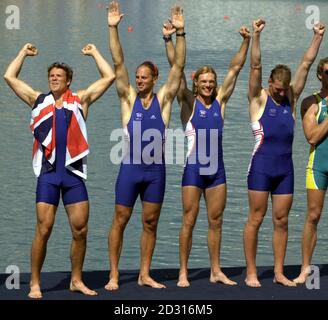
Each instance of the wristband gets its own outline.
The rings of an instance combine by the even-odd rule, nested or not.
[[[176,36],[180,36],[185,37],[186,33],[184,32],[182,33],[176,33]]]
[[[163,39],[166,43],[172,40],[172,39],[171,35],[165,36],[164,34]]]

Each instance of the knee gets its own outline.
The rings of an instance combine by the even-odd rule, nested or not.
[[[248,225],[254,228],[255,228],[259,229],[263,221],[266,212],[266,208],[265,210],[262,208],[255,208],[249,212]]]
[[[37,226],[37,234],[44,240],[48,240],[51,234],[53,225],[44,223],[39,223]]]
[[[222,212],[217,215],[217,216],[209,218],[208,220],[209,222],[209,228],[212,229],[216,229],[221,230],[222,228],[223,220],[222,213],[224,212]]]
[[[319,208],[309,208],[309,211],[307,217],[307,222],[313,225],[317,225],[320,219],[321,213],[321,209]]]
[[[273,218],[274,226],[275,228],[284,229],[286,230],[288,227],[288,216],[286,215],[278,215]]]
[[[120,209],[116,209],[114,219],[114,221],[113,221],[115,225],[120,227],[124,229],[128,222],[130,217],[130,213],[127,211],[123,209],[119,208]]]
[[[73,239],[77,241],[85,240],[87,236],[87,232],[88,230],[87,226],[83,226],[78,228],[73,228],[72,232],[73,236]]]
[[[183,220],[183,227],[184,229],[193,230],[196,222],[197,212],[198,212],[198,208],[193,208],[189,207],[191,208],[184,209]]]
[[[150,217],[143,220],[143,229],[148,232],[152,232],[152,233],[156,232],[158,223],[158,219],[153,217]]]

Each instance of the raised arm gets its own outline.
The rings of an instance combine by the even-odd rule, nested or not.
[[[77,92],[79,97],[80,97],[85,117],[87,116],[87,111],[88,107],[100,97],[108,88],[112,84],[115,79],[115,75],[111,67],[108,63],[103,57],[98,50],[95,45],[91,44],[87,44],[82,50],[83,55],[91,56],[94,58],[96,65],[101,76],[102,77],[92,84],[85,90],[80,90]]]
[[[109,45],[115,70],[116,82],[116,86],[117,90],[121,103],[128,100],[130,95],[131,88],[127,69],[124,63],[124,57],[123,52],[119,38],[118,31],[118,26],[124,14],[121,13],[118,2],[114,1],[110,3],[108,13],[109,39]]]
[[[189,110],[192,110],[194,97],[192,91],[187,88],[187,82],[186,77],[184,72],[183,72],[180,84],[178,91],[177,96],[178,101],[183,113],[185,109]],[[174,60],[175,52],[175,48],[172,40],[172,36],[176,31],[171,22],[169,21],[165,23],[164,22],[162,32],[163,30],[163,37],[165,44],[167,58],[170,65],[172,67]],[[188,114],[191,112],[187,112]]]
[[[37,49],[32,43],[26,43],[23,47],[18,54],[14,59],[9,65],[4,75],[4,78],[7,83],[13,90],[17,96],[21,99],[28,105],[31,107],[33,106],[38,96],[41,92],[36,91],[23,81],[17,78],[21,69],[25,59],[28,56],[35,56],[39,53]]]
[[[304,88],[309,71],[316,57],[320,47],[323,37],[325,30],[325,25],[322,23],[318,23],[313,27],[314,34],[310,46],[304,55],[302,60],[297,69],[294,77],[291,83],[291,87],[293,92],[294,100],[296,102],[301,94]]]
[[[305,136],[307,140],[312,146],[317,144],[328,136],[328,116],[319,124],[318,123],[316,117],[318,110],[318,106],[317,102],[313,96],[309,96],[302,101],[301,110],[303,128]]]
[[[224,79],[223,83],[218,92],[218,99],[223,106],[226,104],[232,93],[234,89],[239,73],[243,66],[246,60],[248,50],[250,41],[250,31],[244,26],[242,26],[239,31],[240,35],[242,36],[243,40],[240,47],[238,51],[231,61],[228,72]]]
[[[163,39],[165,43],[165,46],[167,58],[170,65],[172,67],[174,61],[175,49],[175,48],[172,41],[172,36],[176,31],[176,29],[175,29],[170,21],[168,21],[163,24],[163,30],[162,28],[163,35]]]
[[[261,59],[260,38],[260,34],[263,29],[265,25],[265,21],[261,19],[253,21],[252,25],[253,29],[252,43],[251,46],[250,69],[248,96],[249,101],[251,101],[255,98],[260,98],[262,87],[262,70]]]
[[[173,27],[176,29],[176,45],[173,63],[169,72],[167,80],[164,86],[160,89],[158,93],[158,97],[162,110],[162,116],[167,126],[170,118],[172,102],[178,91],[182,77],[185,63],[186,51],[185,37],[184,28],[184,19],[182,7],[176,6],[171,9],[171,19]]]

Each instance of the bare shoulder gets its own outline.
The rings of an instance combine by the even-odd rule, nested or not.
[[[312,95],[310,95],[302,100],[301,107],[301,113],[302,117],[304,116],[307,111],[311,108],[311,110],[313,110],[316,114],[318,106],[316,98]]]
[[[80,100],[81,100],[85,91],[85,89],[80,89],[76,91],[76,93]]]
[[[221,105],[223,101],[221,101],[222,99],[223,91],[222,86],[217,86],[216,91],[216,99]]]
[[[181,100],[183,103],[188,105],[190,109],[191,107],[192,109],[195,99],[195,97],[192,91],[187,88],[184,89],[180,91],[182,92],[178,92],[178,100]]]
[[[38,91],[34,91],[34,96],[32,97],[31,98],[28,104],[29,104],[29,105],[32,109],[35,104],[37,100],[42,93],[43,92]]]
[[[256,121],[260,119],[264,111],[268,95],[265,89],[263,88],[262,88],[260,93],[258,96],[254,96],[253,98],[248,97],[249,99],[249,110],[251,121]]]
[[[135,88],[131,85],[129,85],[124,92],[121,92],[118,94],[121,105],[125,105],[129,108],[131,108],[133,105],[137,97],[137,92]]]
[[[263,107],[267,100],[268,94],[266,89],[262,88],[259,94],[259,95],[252,97],[248,96],[250,104],[260,107],[258,108]]]
[[[317,101],[314,95],[311,95],[306,97],[302,100],[302,109],[304,106],[304,108],[308,107],[307,108],[313,104],[318,102]]]

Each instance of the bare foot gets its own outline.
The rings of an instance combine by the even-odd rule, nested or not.
[[[295,287],[296,285],[296,283],[288,279],[282,274],[276,274],[273,280],[273,282],[279,284],[290,287]]]
[[[294,283],[299,284],[303,284],[305,283],[307,278],[311,273],[309,270],[309,268],[304,268],[304,269],[302,268],[301,272],[298,277],[293,280]]]
[[[211,271],[210,281],[211,283],[215,283],[220,282],[227,285],[237,285],[237,283],[231,280],[221,271],[217,272],[219,273],[212,273]]]
[[[258,279],[256,274],[252,274],[254,275],[247,275],[246,279],[245,280],[246,285],[250,287],[255,287],[253,288],[261,287],[261,284]]]
[[[190,282],[188,281],[188,277],[186,273],[181,273],[183,274],[179,274],[179,279],[177,285],[179,287],[188,287],[190,286]]]
[[[42,298],[42,294],[41,291],[40,286],[39,284],[33,285],[30,284],[30,291],[28,295],[29,298],[36,299],[40,299]]]
[[[109,279],[109,281],[105,287],[105,289],[111,291],[118,290],[119,286],[118,283],[118,279],[113,277]]]
[[[157,282],[154,280],[149,276],[143,276],[139,275],[138,282],[139,285],[142,286],[144,285],[159,289],[166,288],[166,286],[162,284]]]
[[[89,289],[89,288],[86,287],[82,281],[74,280],[75,281],[71,281],[70,286],[70,291],[76,292],[80,292],[86,295],[94,296],[97,295],[97,292]]]

